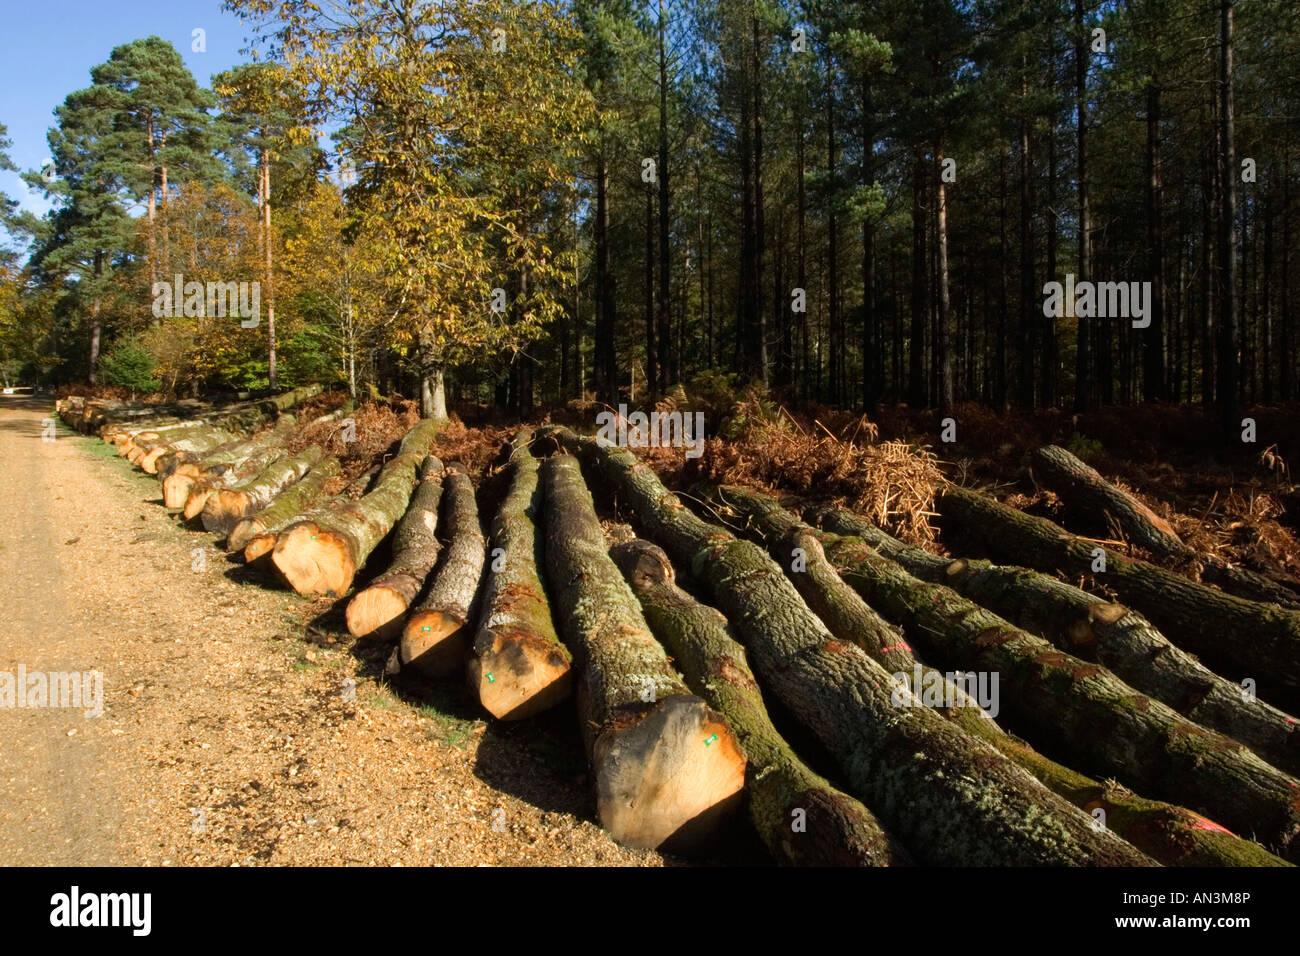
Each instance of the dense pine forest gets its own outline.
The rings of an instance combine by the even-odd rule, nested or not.
[[[1293,255],[1300,9],[1291,3],[1188,0],[884,0],[848,3],[717,0],[490,2],[228,0],[248,28],[247,64],[207,79],[192,76],[172,43],[155,35],[112,49],[56,111],[49,137],[50,163],[23,176],[55,205],[39,220],[5,197],[10,244],[0,287],[0,353],[6,384],[98,383],[168,393],[339,382],[356,393],[421,395],[426,416],[453,402],[493,404],[520,416],[575,400],[650,404],[672,393],[765,386],[784,401],[870,410],[881,403],[947,409],[960,402],[1082,410],[1155,401],[1212,405],[1236,429],[1241,406],[1297,398]],[[237,321],[212,304],[210,284],[255,283],[256,320]]]

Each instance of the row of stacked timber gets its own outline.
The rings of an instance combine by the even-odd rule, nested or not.
[[[1261,697],[1291,712],[1300,707],[1300,611],[1231,595],[1145,561],[1127,557],[1092,540],[1073,535],[1047,519],[1029,515],[969,489],[946,485],[936,495],[936,506],[943,519],[957,525],[997,555],[1045,572],[1060,572],[1114,593],[1125,605],[1138,611],[1184,650],[1195,654],[1217,672],[1235,680],[1251,679]]]
[[[403,437],[398,454],[384,465],[370,490],[357,501],[334,500],[306,514],[283,530],[277,538],[272,558],[279,573],[298,594],[340,597],[348,591],[356,573],[369,555],[403,515],[418,479],[419,466],[428,454],[440,425],[439,421],[426,419],[419,422]]]
[[[707,497],[738,517],[748,532],[787,562],[795,548],[810,568],[828,560],[835,571],[823,574],[827,620],[834,632],[851,635],[852,621],[839,609],[864,601],[904,627],[926,654],[972,672],[998,675],[999,700],[1008,716],[1054,751],[1101,769],[1125,784],[1161,798],[1184,800],[1194,809],[1245,833],[1254,832],[1286,857],[1295,853],[1300,817],[1294,806],[1294,780],[1240,745],[1182,719],[1170,709],[1139,694],[1104,669],[1053,650],[1041,639],[1016,627],[943,586],[920,581],[858,539],[816,531],[765,494],[731,486],[706,492]],[[1113,828],[1162,862],[1185,861],[1190,849],[1201,859],[1228,865],[1257,865],[1269,855],[1198,814],[1178,813],[1146,801],[1148,812],[1167,824],[1158,829],[1132,807],[1117,816],[1113,803],[1107,813]],[[1060,766],[1038,755],[1021,763],[1054,790],[1056,782],[1069,783],[1063,796],[1079,790]],[[983,732],[984,721],[967,721],[966,729],[1001,748],[999,739]],[[808,578],[804,572],[791,570],[792,579]]]
[[[341,464],[317,443],[290,454],[295,402],[276,397],[220,406],[171,407],[151,418],[134,408],[68,406],[70,418],[91,421],[137,465],[157,473],[166,505],[218,535],[250,565],[264,560],[301,595],[349,598],[346,625],[356,638],[392,645],[389,673],[412,671],[420,680],[460,678],[492,718],[528,719],[573,697],[601,826],[623,845],[678,850],[698,846],[743,811],[776,861],[796,865],[1282,865],[1300,853],[1296,723],[1275,706],[1251,700],[1192,656],[1198,638],[1161,623],[1159,608],[1124,595],[1108,572],[1131,559],[1109,552],[1106,582],[1126,605],[1067,584],[1044,572],[1075,572],[1054,548],[1096,544],[1032,524],[990,535],[970,522],[1004,507],[958,488],[938,496],[944,519],[970,527],[993,548],[1037,528],[1038,570],[951,560],[902,543],[847,511],[808,508],[817,529],[767,495],[731,486],[692,489],[720,522],[692,513],[637,456],[556,427],[519,430],[504,447],[488,523],[466,467],[432,455],[440,423],[421,420],[405,434],[392,457],[343,486]],[[1297,658],[1286,638],[1286,608],[1236,598],[1154,566],[1144,566],[1237,605],[1280,627],[1269,649],[1232,651],[1253,661]],[[606,485],[646,537],[610,547],[587,481]],[[776,727],[791,718],[811,734],[835,766],[818,773]],[[1001,715],[956,672],[942,673],[940,665],[999,675]],[[1260,687],[1279,697],[1295,680],[1277,677]],[[388,562],[356,576],[378,551]]]
[[[640,529],[699,580],[745,644],[752,665],[783,706],[811,730],[837,762],[853,794],[878,815],[889,832],[922,864],[985,865],[1148,865],[1155,862],[1108,829],[1096,829],[1091,820],[985,741],[973,738],[926,706],[895,706],[897,688],[889,672],[855,644],[837,639],[807,606],[778,564],[761,548],[695,516],[630,452],[583,439],[562,428],[543,433],[586,460],[634,511]]]
[[[893,538],[869,522],[841,508],[815,507],[807,511],[823,528],[840,535],[856,537],[918,578],[947,586],[1019,626],[1051,641],[1059,649],[1108,668],[1131,686],[1172,707],[1195,722],[1244,743],[1269,762],[1292,775],[1300,774],[1300,722],[1207,668],[1194,656],[1179,648],[1142,616],[1130,609],[1039,572],[977,559],[946,559]]]

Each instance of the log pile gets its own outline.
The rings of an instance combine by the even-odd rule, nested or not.
[[[347,413],[348,406],[310,420],[296,409],[311,390],[162,406],[68,399],[58,412],[72,428],[96,433],[161,483],[163,503],[222,538],[231,557],[276,573],[249,573],[249,581],[282,581],[303,596],[339,601],[352,637],[391,647],[387,671],[418,695],[432,681],[462,680],[483,712],[501,722],[572,713],[589,764],[596,820],[617,840],[630,846],[689,853],[739,825],[750,827],[776,862],[789,865],[1116,865],[1279,866],[1300,855],[1300,725],[1282,709],[1300,703],[1300,612],[1287,604],[1284,585],[1194,551],[1155,512],[1057,448],[1034,456],[1034,475],[1066,501],[1073,530],[1123,537],[1156,564],[953,486],[939,491],[936,506],[944,521],[1024,568],[973,557],[952,558],[903,543],[855,514],[809,502],[801,515],[751,488],[696,486],[691,511],[636,455],[556,427],[520,430],[506,443],[492,482],[477,490],[466,462],[437,458],[440,423],[421,420],[377,461],[338,460],[302,431]],[[615,544],[601,518],[632,518],[640,538]],[[612,515],[596,508],[595,490],[611,492]],[[1256,678],[1262,700],[1242,694],[1242,677]],[[993,700],[972,677],[996,677]]]

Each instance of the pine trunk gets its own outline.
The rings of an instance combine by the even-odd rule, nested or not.
[[[638,540],[616,546],[611,553],[639,600],[647,622],[685,676],[688,686],[726,719],[747,759],[746,776],[749,815],[759,835],[778,863],[809,866],[874,866],[907,865],[910,859],[863,804],[833,786],[803,763],[773,726],[755,678],[723,615],[693,598],[676,586],[674,569],[664,551],[647,541]]]
[[[461,466],[452,463],[444,471],[441,522],[444,539],[448,541],[445,556],[435,575],[428,594],[410,616],[404,628],[398,652],[400,666],[410,666],[430,677],[444,676],[460,666],[466,652],[471,611],[482,575],[485,555],[485,540],[481,527],[473,485]]]
[[[386,639],[396,636],[408,607],[414,602],[436,562],[441,546],[436,537],[439,503],[441,499],[443,465],[436,457],[427,456],[420,467],[421,480],[411,498],[406,511],[394,530],[391,562],[387,570],[349,602],[346,614],[349,631],[356,637],[374,637]]]
[[[576,458],[560,453],[546,460],[542,468],[546,507],[545,542],[549,574],[565,638],[578,664],[577,702],[584,742],[595,779],[598,819],[615,840],[628,846],[681,848],[705,837],[741,798],[746,760],[725,720],[690,692],[648,627],[637,600],[608,553],[604,535]]]
[[[498,719],[518,720],[542,711],[569,696],[572,682],[572,655],[557,635],[539,568],[544,562],[542,543],[536,527],[543,514],[543,497],[538,478],[539,464],[529,449],[531,430],[520,431],[511,442],[510,487],[493,522],[491,538],[492,558],[485,575],[483,601],[476,634],[467,659],[467,680],[483,707]]]

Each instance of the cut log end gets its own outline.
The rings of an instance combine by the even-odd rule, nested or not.
[[[396,636],[401,627],[401,620],[408,607],[407,601],[401,594],[391,588],[376,584],[360,592],[349,602],[346,612],[347,625],[351,634],[358,638],[388,639]]]
[[[279,535],[272,553],[272,560],[285,581],[299,594],[338,597],[345,593],[353,580],[355,570],[347,542],[339,535],[319,528],[314,522],[309,521],[295,525]]]
[[[184,503],[183,516],[185,520],[190,520],[200,515],[203,511],[209,499],[213,494],[212,489],[196,482]]]
[[[623,722],[603,732],[593,746],[592,762],[596,778],[598,814],[601,824],[619,844],[640,848],[669,847],[676,851],[696,845],[716,828],[719,818],[737,806],[743,789],[746,760],[724,720],[698,698],[684,694],[664,698],[630,722]]]
[[[239,521],[230,532],[227,539],[227,548],[228,552],[246,551],[252,541],[258,536],[264,534],[267,530],[267,526],[259,519],[255,517]],[[274,545],[273,539],[268,547],[253,552],[255,557],[265,556]],[[244,555],[248,560],[248,553]]]
[[[203,519],[205,529],[216,533],[229,533],[240,520],[249,515],[252,503],[248,494],[243,491],[228,489],[219,489],[210,496],[204,508]]]
[[[137,463],[140,468],[148,474],[156,474],[158,459],[167,453],[168,449],[164,446],[160,446],[143,455]]]
[[[170,509],[179,509],[185,506],[196,481],[194,476],[176,471],[162,482],[164,506]]]
[[[530,717],[553,706],[568,695],[572,686],[571,662],[560,644],[526,632],[485,629],[477,635],[466,666],[469,685],[475,690],[481,703],[494,717],[504,720],[516,720]]]
[[[255,535],[244,549],[245,564],[250,564],[272,555],[279,535],[272,532],[264,532]]]
[[[448,612],[428,610],[413,614],[404,628],[400,646],[400,659],[403,667],[411,667],[431,678],[445,676],[459,667],[468,648],[468,628],[465,620]]]

